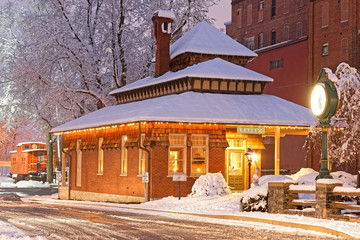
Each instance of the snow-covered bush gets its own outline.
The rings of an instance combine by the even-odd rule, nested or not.
[[[205,175],[200,176],[195,182],[192,188],[192,192],[189,196],[221,196],[229,194],[231,194],[231,191],[228,186],[221,172],[217,173],[208,173]]]
[[[267,184],[266,185],[260,186],[254,186],[240,194],[240,211],[244,211],[248,212],[253,211],[259,211],[266,212],[268,207],[267,204],[268,191]]]

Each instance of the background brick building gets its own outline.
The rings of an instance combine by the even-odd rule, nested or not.
[[[359,19],[360,3],[355,0],[317,0],[313,1],[299,0],[232,0],[232,22],[226,24],[226,33],[257,53],[258,57],[248,63],[248,68],[274,78],[274,82],[265,86],[264,93],[275,95],[304,106],[310,107],[310,94],[314,83],[321,69],[325,67],[330,68],[334,73],[339,63],[345,62],[356,68],[360,69],[359,40]],[[318,169],[318,161],[321,156],[312,154],[306,161],[306,166]],[[293,163],[297,165],[304,157],[303,153],[299,153]],[[283,144],[284,148],[290,148],[294,143],[292,139],[287,146]]]

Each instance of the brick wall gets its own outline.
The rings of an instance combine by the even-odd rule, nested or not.
[[[263,10],[259,10],[259,1],[251,0],[237,1],[239,0],[232,0],[232,15],[231,26],[229,29],[231,32],[230,36],[244,44],[245,42],[245,38],[254,37],[255,50],[259,48],[258,41],[259,33],[263,33],[263,47],[271,45],[271,32],[276,30],[276,43],[284,41],[298,38],[299,36],[297,32],[297,25],[300,21],[302,24],[302,36],[306,36],[308,27],[308,1],[303,0],[301,4],[296,3],[300,1],[292,1],[276,0],[276,14],[273,18],[271,15],[271,4],[272,0],[263,0]],[[250,22],[248,20],[248,8],[251,4],[252,8]],[[288,26],[288,39],[285,35],[285,27]],[[284,6],[284,2],[288,2],[288,12]]]
[[[97,174],[98,166],[98,150],[82,150],[82,182],[81,187],[76,187],[76,151],[72,149],[71,156],[71,190],[99,193],[103,193],[143,197],[144,195],[144,183],[142,183],[142,178],[138,176],[139,162],[139,150],[136,146],[128,148],[128,159],[127,176],[120,176],[121,168],[120,169],[121,152],[120,148],[112,149],[104,149],[104,160],[103,175]],[[224,138],[225,134],[225,126],[219,125],[183,124],[148,123],[142,127],[142,133],[145,132],[147,141],[143,143],[150,150],[151,160],[150,197],[154,199],[172,195],[177,197],[178,193],[178,182],[173,182],[172,177],[168,177],[168,144],[164,140],[164,136],[167,140],[169,133],[178,133],[187,134],[188,138],[193,134],[208,134],[210,139]],[[85,131],[81,133],[65,134],[63,138],[63,146],[67,147],[78,139],[86,139],[103,137],[105,141],[108,138],[121,140],[121,135],[136,137],[137,128],[137,124],[123,127],[110,128],[101,130],[89,131]],[[225,149],[222,147],[213,147],[209,149],[209,172],[225,172]],[[191,146],[187,146],[187,155],[186,170],[188,177],[187,181],[181,183],[181,195],[186,196],[191,192],[191,188],[197,178],[193,177],[189,177],[191,170]]]

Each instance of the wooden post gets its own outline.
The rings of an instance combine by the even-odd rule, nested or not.
[[[62,172],[61,170],[62,174],[62,179],[61,186],[64,186],[62,187],[66,186],[66,155],[63,151],[62,154]]]
[[[274,174],[277,175],[281,174],[280,173],[280,129],[281,128],[277,127],[275,129],[275,161],[274,166],[275,170]]]

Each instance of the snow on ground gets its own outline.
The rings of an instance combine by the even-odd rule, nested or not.
[[[157,215],[180,219],[229,225],[255,227],[258,229],[274,229],[285,232],[289,231],[294,232],[299,232],[311,234],[318,234],[322,236],[327,236],[328,234],[322,233],[296,228],[292,228],[261,222],[263,219],[270,220],[274,222],[278,221],[287,223],[302,224],[322,227],[335,230],[349,235],[360,240],[360,223],[330,220],[295,215],[277,214],[271,214],[264,212],[239,212],[239,205],[240,196],[246,192],[227,194],[217,189],[226,189],[218,174],[210,174],[194,185],[193,193],[198,192],[206,192],[219,193],[209,196],[192,194],[179,200],[178,197],[172,196],[161,199],[140,204],[124,204],[97,202],[62,200],[58,200],[58,195],[29,197],[21,199],[25,202],[36,201],[45,204],[51,204],[81,207],[90,210],[94,209],[102,211],[131,212],[143,214]],[[296,181],[295,179],[310,183],[311,181],[304,176],[315,173],[310,170],[303,170],[293,178],[289,176],[265,176],[259,179],[260,187],[252,187],[253,190],[262,188],[267,189],[267,183],[270,181]],[[8,227],[4,228],[9,230],[3,230],[2,226],[0,221],[0,237],[3,233],[11,239],[12,235],[5,232],[17,232]],[[345,182],[353,178],[345,174],[341,173],[337,175],[348,176],[346,177],[337,177]],[[227,219],[230,217],[234,219]]]
[[[20,181],[16,183],[13,182],[15,181],[11,178],[4,177],[0,177],[0,187],[3,188],[48,188],[50,187],[49,183],[44,183],[37,181],[30,180],[28,181]]]
[[[31,240],[31,238],[27,236],[20,230],[12,225],[11,224],[0,221],[0,240],[11,240],[18,239],[27,240]]]

